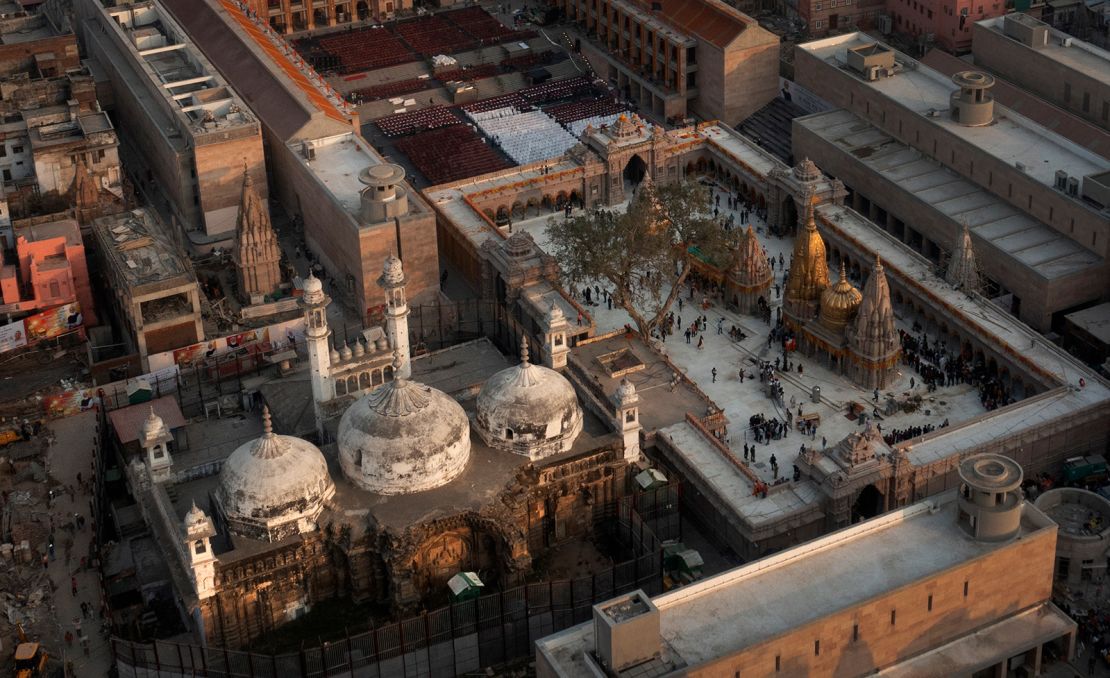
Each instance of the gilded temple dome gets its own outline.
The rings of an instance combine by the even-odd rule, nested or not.
[[[840,266],[838,279],[836,283],[822,291],[819,316],[819,322],[827,328],[839,333],[855,315],[862,300],[862,293],[848,281],[844,263],[842,259]]]
[[[829,284],[829,279],[825,244],[815,224],[815,210],[817,198],[813,197],[806,205],[805,222],[795,241],[786,293],[787,301],[818,301],[822,292]]]
[[[316,446],[300,438],[274,434],[268,407],[263,414],[264,431],[262,436],[239,447],[229,456],[222,467],[216,495],[232,532],[249,538],[272,542],[315,529],[315,520],[334,491],[334,485],[328,471],[326,460]]]
[[[529,363],[527,339],[523,339],[520,364],[497,372],[485,382],[478,396],[476,405],[478,432],[486,443],[492,447],[526,456],[534,460],[569,450],[582,428],[583,415],[574,388],[567,379],[553,369]]]
[[[433,489],[452,481],[465,470],[470,454],[469,421],[461,405],[453,398],[441,391],[407,379],[396,377],[360,398],[345,411],[340,421],[337,436],[340,464],[346,477],[362,489],[385,495],[409,494]],[[402,365],[400,352],[394,352],[393,373],[397,375]]]

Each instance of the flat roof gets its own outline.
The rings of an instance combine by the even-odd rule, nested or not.
[[[295,141],[288,144],[289,148],[295,152],[300,162],[304,163],[349,214],[358,215],[361,207],[361,191],[366,187],[359,179],[360,172],[369,166],[382,164],[382,158],[369,147],[363,139],[352,131],[342,134],[309,141]],[[305,158],[303,150],[306,145],[313,149],[314,156],[312,160]]]
[[[1104,343],[1110,344],[1110,301],[1089,308],[1071,313],[1064,316],[1068,321],[1082,329]]]
[[[179,249],[173,244],[161,222],[146,207],[93,220],[93,230],[97,236],[104,254],[133,287],[146,284],[164,282],[180,276],[183,282],[195,282],[190,263],[181,256]]]
[[[1023,116],[995,102],[995,119],[992,124],[978,127],[963,126],[952,120],[948,114],[951,93],[958,89],[949,77],[882,43],[877,43],[894,52],[896,61],[904,66],[896,75],[871,81],[848,69],[846,53],[851,49],[877,44],[876,39],[857,32],[802,44],[797,46],[833,67],[852,73],[860,84],[921,115],[923,119],[956,135],[971,145],[1011,166],[1021,162],[1027,175],[1047,186],[1054,186],[1056,170],[1064,170],[1071,176],[1081,177],[1107,169],[1107,162],[1099,156]],[[933,117],[929,113],[941,110],[941,115]]]
[[[1010,546],[1012,542],[988,542],[972,539],[956,524],[957,504],[955,490],[898,510],[673,591],[652,599],[659,611],[661,636],[690,667],[748,648],[792,630]],[[567,675],[585,675],[581,649],[592,646],[593,624],[588,622],[536,642],[539,649],[547,653]],[[1056,526],[1030,503],[1023,504],[1020,539]]]
[[[973,233],[1042,278],[1052,280],[1077,274],[1091,267],[1105,264],[1102,258],[1051,227],[1033,218],[917,150],[903,143],[847,110],[836,109],[799,118],[795,122],[850,155],[854,159],[920,200],[924,206],[938,211],[957,223],[966,223]]]
[[[1047,44],[1034,48],[1016,42],[1062,66],[1110,86],[1110,52],[1055,28],[1026,14],[1016,13],[976,22],[976,26],[999,34],[1008,38],[1004,30],[1004,21],[1008,18],[1017,18],[1022,23],[1031,27],[1043,26],[1049,32],[1050,36]],[[1062,45],[1065,40],[1069,40],[1069,46]]]

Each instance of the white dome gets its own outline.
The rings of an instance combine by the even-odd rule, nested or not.
[[[315,520],[335,490],[323,455],[317,447],[302,438],[273,434],[268,408],[263,413],[264,431],[262,436],[237,448],[225,462],[221,470],[217,498],[233,533],[264,541],[278,541],[294,534],[315,529]]]
[[[304,282],[303,290],[306,295],[316,293],[321,293],[323,290],[323,285],[319,278],[315,277],[314,273],[310,271],[308,276]]]
[[[393,286],[403,285],[406,281],[401,260],[391,253],[385,261],[383,268],[382,281],[387,284]]]
[[[461,405],[443,392],[406,379],[396,377],[351,404],[341,418],[337,438],[341,466],[347,478],[364,490],[386,495],[409,494],[440,487],[457,477],[465,469],[470,453],[469,421]],[[394,375],[398,374],[401,364],[399,354],[395,352]]]
[[[148,440],[162,436],[166,434],[164,422],[155,412],[151,405],[148,417],[144,420],[140,428],[140,437],[144,440]]]
[[[490,446],[526,456],[534,461],[569,449],[582,428],[582,412],[573,386],[557,371],[529,363],[526,338],[522,344],[521,363],[496,373],[483,385],[477,400],[477,421],[479,433]]]

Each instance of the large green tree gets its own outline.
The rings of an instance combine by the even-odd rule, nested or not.
[[[587,212],[569,219],[552,218],[547,225],[548,248],[570,280],[576,282],[597,280],[607,282],[612,291],[613,301],[629,313],[642,336],[649,337],[668,312],[693,266],[692,247],[707,252],[724,250],[730,246],[721,226],[713,219],[709,190],[698,182],[688,181],[659,186],[645,179],[625,212],[602,210]]]

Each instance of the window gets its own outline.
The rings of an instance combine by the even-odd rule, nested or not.
[[[896,610],[892,608],[890,616],[890,623],[893,627],[896,623]]]
[[[0,157],[6,157],[7,155],[7,146],[4,144],[0,144]]]
[[[155,447],[153,453],[153,457],[156,459],[162,459],[165,455],[162,446],[158,445],[160,446]]]
[[[814,27],[817,29],[822,29],[824,25],[824,21],[820,19],[819,19],[814,22]]]
[[[821,11],[823,8],[823,3],[821,2],[815,2],[814,7],[815,11]]]
[[[514,438],[514,433],[512,429],[506,429],[506,431],[505,436],[507,440],[513,440]]]
[[[966,579],[963,585],[963,595],[965,598],[968,597],[969,591],[969,581],[967,580]]]
[[[24,152],[24,147],[21,145],[16,145],[12,147],[12,152],[16,154],[20,154]]]
[[[197,554],[201,554],[206,552],[206,548],[203,540],[197,540],[194,544],[194,549]]]
[[[927,10],[927,17],[928,19],[932,19],[933,17],[933,10],[929,9],[931,10]]]
[[[819,656],[820,652],[820,642],[819,640],[815,640],[814,647],[814,652],[815,656]]]
[[[933,608],[933,595],[929,593],[927,601],[927,610],[931,612]]]
[[[852,638],[853,642],[858,641],[859,639],[859,624],[856,622],[853,626],[853,631]]]
[[[12,175],[10,169],[3,169],[2,174],[3,180],[8,181],[12,181]]]
[[[781,669],[781,655],[776,655],[775,660],[775,671],[780,673]]]

